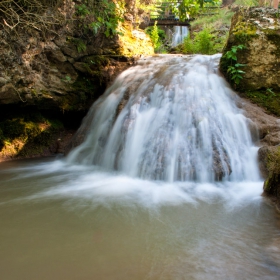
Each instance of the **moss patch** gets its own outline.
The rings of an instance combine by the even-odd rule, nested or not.
[[[54,134],[62,130],[63,130],[63,125],[60,121],[47,118],[37,112],[33,112],[28,114],[19,114],[9,119],[4,120],[0,121],[0,158],[6,158],[26,157],[39,155],[43,154],[45,149],[48,149],[52,141],[55,141]]]
[[[265,108],[268,113],[271,113],[279,117],[280,117],[280,92],[276,92],[271,89],[261,89],[263,90],[255,91],[248,91],[244,93],[245,97],[249,98],[252,102],[264,108]]]
[[[256,32],[257,32],[257,28],[254,25],[244,21],[243,22],[241,16],[239,16],[239,18],[238,22],[234,28],[233,27],[232,34],[234,35],[235,39],[238,43],[243,44],[247,43],[251,38],[258,36]]]

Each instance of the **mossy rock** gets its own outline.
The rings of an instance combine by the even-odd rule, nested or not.
[[[47,118],[42,115],[38,112],[29,113],[20,113],[12,117],[13,118],[0,121],[0,157],[5,158],[28,157],[36,155],[40,155],[44,149],[48,149],[52,141],[54,141],[54,135],[60,131],[64,129],[63,125],[60,121]]]
[[[280,23],[278,19],[278,15],[276,9],[264,8],[255,8],[254,7],[247,9],[241,8],[233,17],[228,40],[223,52],[223,53],[220,63],[220,70],[235,89],[242,92],[253,91],[262,91],[267,89],[271,89],[275,92],[280,92]],[[246,65],[240,69],[246,73],[242,74],[242,78],[238,84],[228,72],[229,67],[236,63],[243,64]],[[233,46],[237,46],[242,44],[246,47],[237,51],[237,61],[232,61],[231,59],[227,59],[225,55],[228,51],[231,51]]]
[[[268,174],[263,186],[264,194],[272,198],[276,205],[279,210],[280,208],[280,146],[275,146],[277,147],[264,147],[260,149],[259,154],[263,154],[264,156],[264,162],[267,169]]]
[[[259,89],[261,90],[250,91],[246,91],[241,95],[249,99],[254,103],[264,108],[267,112],[276,116],[280,117],[280,91],[275,91],[271,89]]]

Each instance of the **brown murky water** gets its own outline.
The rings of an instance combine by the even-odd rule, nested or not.
[[[67,166],[62,161],[44,160],[15,161],[0,164],[0,278],[4,280],[61,280],[118,279],[122,280],[147,279],[280,279],[280,241],[279,218],[272,207],[265,203],[261,195],[261,182],[253,182],[225,184],[197,184],[191,183],[169,184],[128,178],[120,174],[110,174],[92,167]]]

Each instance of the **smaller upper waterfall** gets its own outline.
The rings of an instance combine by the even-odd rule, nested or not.
[[[217,67],[221,55],[206,56],[158,55],[160,56],[142,58],[135,67],[130,68],[122,73],[100,99],[93,105],[78,132],[77,137],[85,136],[84,142],[72,151],[67,158],[68,162],[78,162],[84,164],[95,164],[110,170],[119,170],[131,176],[149,179],[172,181],[188,181],[193,180],[204,182],[224,179],[229,180],[253,180],[258,179],[258,170],[256,160],[256,149],[252,144],[250,133],[247,126],[247,120],[235,103],[237,96],[219,74]]]
[[[174,26],[173,28],[172,43],[172,47],[174,47],[182,43],[183,43],[185,36],[186,38],[189,32],[188,28],[185,26]]]

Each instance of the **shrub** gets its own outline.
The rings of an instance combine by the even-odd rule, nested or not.
[[[209,28],[206,28],[201,31],[196,33],[194,33],[194,38],[192,39],[189,34],[184,40],[183,47],[183,53],[190,54],[198,53],[203,54],[211,54],[215,53],[214,43],[213,40],[213,36],[211,33]]]
[[[145,32],[150,36],[152,42],[156,52],[161,52],[161,53],[165,51],[164,48],[164,42],[166,38],[166,34],[165,34],[164,30],[163,30],[157,26],[157,22],[155,22],[154,26],[146,28]]]

